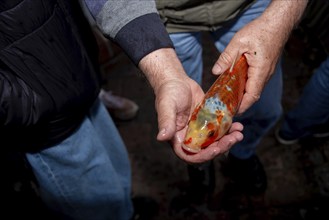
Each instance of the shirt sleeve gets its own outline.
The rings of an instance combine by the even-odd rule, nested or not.
[[[163,23],[158,14],[155,3],[153,0],[104,0],[84,0],[86,5],[95,21],[98,26],[105,36],[117,42],[135,64],[136,66],[142,58],[153,51],[163,48],[173,48],[173,45],[165,28]]]

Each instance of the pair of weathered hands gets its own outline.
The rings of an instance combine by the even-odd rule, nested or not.
[[[159,131],[157,138],[160,141],[171,141],[174,150],[177,156],[188,163],[201,163],[210,160],[227,151],[236,143],[243,139],[242,131],[244,126],[238,122],[233,123],[228,133],[218,141],[196,154],[186,154],[181,147],[185,134],[189,117],[194,108],[204,98],[204,93],[200,86],[186,75],[181,64],[176,55],[174,50],[168,48],[157,50],[149,54],[142,59],[139,64],[140,69],[144,72],[154,91],[156,98],[155,106],[157,111]],[[293,1],[283,1],[273,0],[270,5],[261,16],[247,25],[238,32],[236,34],[216,62],[212,70],[213,74],[219,75],[231,66],[235,58],[245,54],[249,65],[247,82],[245,92],[238,113],[242,113],[258,100],[265,85],[273,73],[277,62],[290,33],[299,20],[307,4],[307,0]]]

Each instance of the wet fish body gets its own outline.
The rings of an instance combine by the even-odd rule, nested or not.
[[[194,110],[189,121],[186,135],[184,141],[183,148],[189,152],[196,153],[221,138],[229,129],[240,104],[244,93],[247,76],[248,65],[245,57],[243,54],[231,69],[229,69],[219,76],[206,93],[204,98],[200,104]]]

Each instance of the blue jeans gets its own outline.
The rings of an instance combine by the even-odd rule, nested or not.
[[[317,128],[320,126],[329,126],[329,57],[327,57],[316,70],[304,88],[298,102],[294,108],[287,112],[284,118],[281,128],[282,132],[289,137],[294,138],[298,138],[310,135],[317,133]]]
[[[264,89],[258,102],[257,102],[241,116],[233,120],[241,122],[244,126],[244,137],[243,141],[235,145],[230,152],[235,156],[241,159],[245,159],[251,157],[255,152],[257,146],[263,137],[275,124],[280,117],[282,110],[281,104],[282,88],[282,73],[281,62],[279,62],[271,79]],[[202,55],[201,32],[185,33],[174,33],[170,34],[171,40],[173,41],[177,55],[181,61],[185,70],[190,77],[200,84],[202,83],[202,72],[203,68],[202,63]],[[215,45],[219,52],[222,52],[228,44],[236,32],[248,23],[259,16],[264,10],[270,2],[269,0],[259,0],[237,18],[233,21],[228,22],[224,27],[216,31],[210,33],[213,38]]]
[[[105,108],[101,102],[97,100],[92,107],[79,128],[69,137],[57,145],[39,152],[26,154],[28,160],[32,167],[40,188],[40,195],[43,200],[50,208],[59,213],[63,219],[84,219],[103,220],[107,219],[120,220],[127,220],[131,218],[133,211],[131,200],[131,175],[130,164],[125,146],[114,124]]]

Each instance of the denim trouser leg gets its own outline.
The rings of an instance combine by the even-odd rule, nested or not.
[[[202,33],[196,32],[190,33],[180,33],[170,34],[170,37],[175,47],[175,51],[181,62],[183,66],[186,73],[194,80],[201,85],[202,81],[202,74],[203,66],[202,57],[201,34]]]
[[[127,152],[124,144],[114,124],[105,108],[99,100],[97,100],[87,116],[74,134],[57,145],[34,154],[28,153],[27,158],[31,166],[40,186],[40,194],[45,203],[54,210],[64,214],[64,219],[88,219],[103,220],[107,219],[122,220],[127,220],[132,216],[133,210],[131,202],[131,172]]]
[[[315,126],[326,124],[328,127],[329,121],[329,57],[324,61],[323,61],[318,69],[314,73],[305,87],[297,105],[290,111],[286,115],[283,122],[281,129],[285,134],[294,138],[309,135],[317,131],[312,130],[317,127]]]
[[[265,87],[259,101],[252,106],[245,114],[234,120],[241,122],[244,126],[244,140],[236,145],[231,149],[231,153],[235,156],[242,159],[252,156],[255,152],[257,146],[263,137],[278,120],[282,111],[281,105],[282,85],[282,71],[280,63],[279,63],[272,78]],[[199,83],[201,83],[202,75],[202,52],[200,40],[200,33],[176,33],[170,35],[180,59],[186,72]],[[216,31],[211,33],[215,41],[215,45],[220,52],[222,52],[236,32],[248,23],[259,16],[267,6],[270,1],[268,0],[259,0],[241,15],[235,22],[231,22],[226,26]]]

